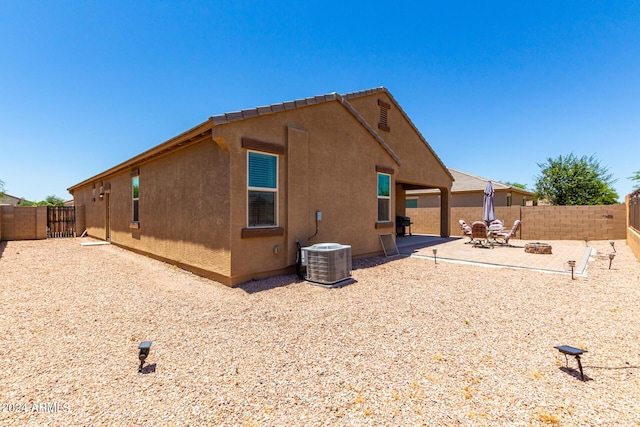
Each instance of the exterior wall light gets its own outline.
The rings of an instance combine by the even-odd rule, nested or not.
[[[611,269],[612,262],[616,255],[616,253],[610,253],[609,256],[610,263],[609,264],[609,269]]]
[[[150,341],[142,341],[138,347],[139,351],[139,356],[140,364],[138,370],[139,373],[143,372],[142,371],[145,360],[149,354],[151,345],[153,343]]]

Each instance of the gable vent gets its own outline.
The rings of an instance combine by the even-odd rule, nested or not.
[[[389,132],[390,128],[388,122],[388,112],[390,108],[390,104],[379,99],[378,98],[378,103],[380,110],[380,116],[378,126],[379,129]]]

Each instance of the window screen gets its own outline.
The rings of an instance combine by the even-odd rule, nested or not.
[[[256,227],[273,226],[277,225],[277,217],[276,213],[277,201],[277,176],[278,156],[249,151],[248,154],[248,227]]]
[[[139,222],[139,176],[134,176],[136,177],[132,177],[132,198],[133,202],[132,215],[132,222]]]
[[[390,221],[390,188],[391,176],[387,174],[379,173],[377,175],[378,183],[377,184],[378,207],[378,221]]]
[[[406,208],[417,208],[418,206],[418,200],[416,199],[406,199]]]

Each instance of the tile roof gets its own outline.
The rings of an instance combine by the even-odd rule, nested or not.
[[[266,106],[264,106],[216,115],[210,118],[214,125],[221,125],[232,121],[241,120],[253,117],[270,114],[301,107],[308,106],[324,102],[337,100],[340,95],[336,93],[332,93],[330,94],[322,95],[277,103]]]
[[[373,136],[394,159],[399,164],[401,163],[398,157],[374,128],[365,121],[357,111],[348,102],[349,99],[380,93],[385,93],[392,101],[434,157],[442,166],[445,171],[448,171],[444,163],[435,152],[427,141],[400,105],[391,94],[386,87],[382,87],[373,88],[349,93],[342,95],[335,92],[333,93],[278,103],[265,106],[217,115],[210,118],[214,125],[220,125],[235,121],[301,107],[309,106],[323,102],[334,101],[340,101]]]
[[[367,123],[361,116],[348,102],[344,96],[334,92],[334,93],[305,98],[298,99],[270,105],[212,116],[210,119],[214,125],[222,125],[234,121],[242,120],[254,117],[266,115],[297,108],[315,105],[323,102],[336,101],[340,102],[367,130],[398,164],[401,163],[399,158],[374,128]],[[378,91],[382,90],[387,91],[383,88],[369,90],[372,91]],[[359,93],[368,91],[356,92]]]
[[[451,191],[454,192],[472,192],[479,191],[483,192],[486,186],[487,182],[491,180],[494,190],[514,190],[521,193],[529,195],[534,195],[534,193],[527,190],[511,186],[491,179],[478,176],[465,172],[450,168],[448,168],[455,180],[453,183]],[[421,194],[429,192],[429,190],[408,190],[406,194]],[[438,190],[430,190],[433,191],[438,192]]]
[[[248,109],[211,116],[208,120],[124,162],[69,188],[70,192],[83,185],[110,175],[156,156],[161,155],[211,132],[211,128],[219,125],[223,125],[232,122],[280,112],[292,109],[309,106],[325,102],[338,101],[357,119],[399,166],[401,162],[398,156],[378,133],[358,112],[347,100],[382,92],[386,93],[414,130],[434,157],[451,176],[443,162],[432,149],[429,144],[392,95],[384,86],[340,95],[335,92],[333,93],[304,98]]]

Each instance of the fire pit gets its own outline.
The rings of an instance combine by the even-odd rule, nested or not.
[[[527,253],[540,254],[552,254],[552,247],[550,244],[538,242],[531,242],[533,243],[529,243],[525,244],[525,252]]]

